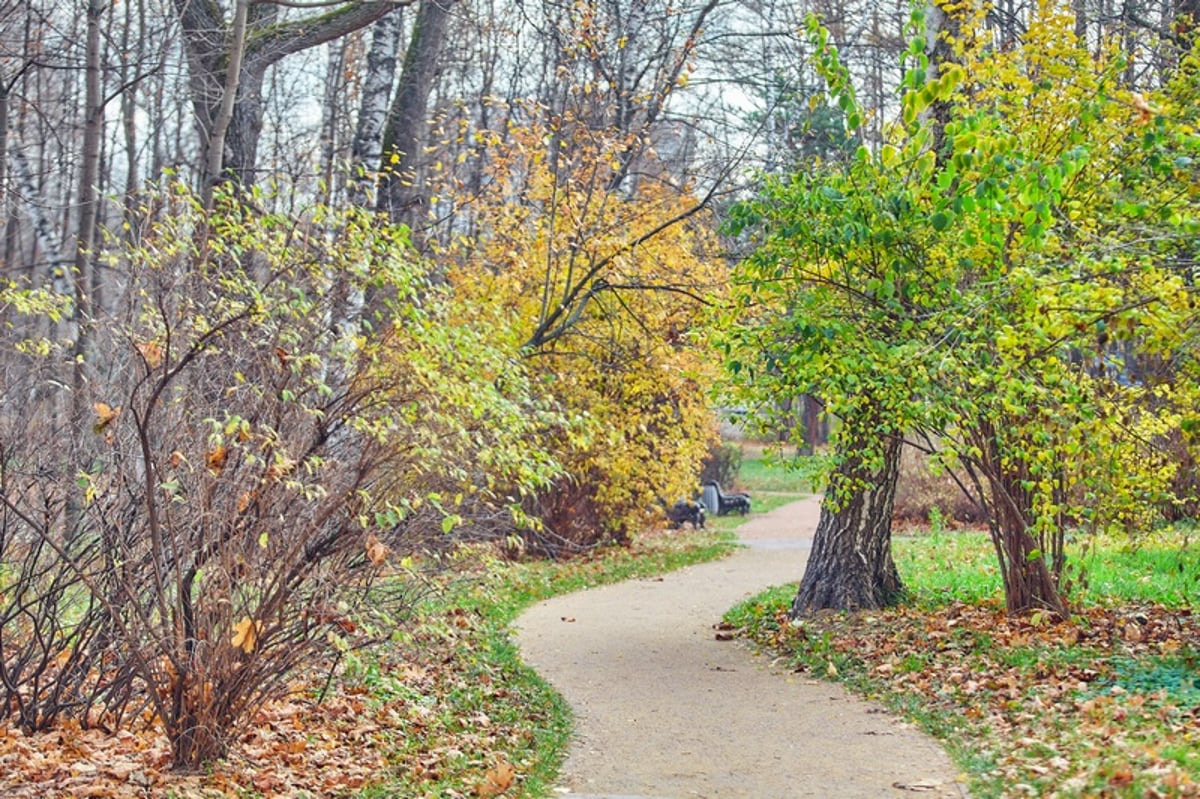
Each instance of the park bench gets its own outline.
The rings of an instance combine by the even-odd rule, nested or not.
[[[744,492],[726,493],[717,481],[711,481],[705,485],[705,490],[703,494],[705,506],[716,505],[707,509],[719,516],[727,515],[732,512],[737,512],[744,515],[751,511],[751,499],[749,494]]]

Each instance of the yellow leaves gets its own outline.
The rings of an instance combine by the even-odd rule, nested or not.
[[[264,624],[260,621],[254,621],[246,616],[234,626],[234,634],[230,641],[232,646],[239,649],[248,654],[254,651],[262,634]]]

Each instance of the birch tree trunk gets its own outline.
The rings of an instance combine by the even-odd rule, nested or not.
[[[368,53],[359,114],[351,149],[352,167],[349,190],[351,203],[358,205],[369,205],[372,188],[382,164],[383,138],[397,66],[404,15],[398,10],[381,17],[373,26],[372,39]]]

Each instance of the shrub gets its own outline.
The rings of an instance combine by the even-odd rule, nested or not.
[[[166,730],[176,769],[193,770],[221,755],[262,702],[285,691],[294,672],[336,659],[343,638],[364,644],[405,617],[416,595],[402,578],[375,586],[398,550],[425,540],[425,509],[434,508],[439,532],[454,525],[456,500],[441,492],[475,486],[474,500],[503,503],[491,486],[528,488],[554,469],[523,444],[526,377],[475,335],[446,325],[446,293],[429,281],[399,230],[379,226],[364,214],[315,211],[306,220],[254,215],[232,204],[207,212],[186,191],[176,190],[137,244],[110,255],[108,267],[123,278],[121,299],[89,328],[75,391],[7,391],[0,435],[0,558],[1,662],[7,672],[41,675],[3,681],[8,695],[0,719],[16,711],[25,725],[48,716],[40,707],[110,725],[135,689]],[[75,427],[44,424],[23,432],[12,420],[58,418],[64,406]],[[5,361],[15,360],[18,342],[9,338]]]
[[[739,445],[730,443],[714,442],[709,451],[703,465],[700,477],[701,486],[714,481],[726,488],[732,487],[742,465],[742,451]]]
[[[986,519],[983,513],[964,493],[956,482],[951,472],[943,468],[932,469],[928,455],[907,444],[902,451],[899,476],[893,513],[896,520],[909,523],[925,524],[933,517],[964,524],[984,524]]]

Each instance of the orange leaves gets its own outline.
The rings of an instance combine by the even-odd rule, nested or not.
[[[482,799],[494,799],[507,791],[513,784],[516,774],[515,768],[505,760],[501,760],[486,773],[484,781],[476,788],[476,795]]]
[[[336,627],[343,633],[349,635],[355,633],[359,627],[353,621],[335,608],[324,606],[318,606],[305,611],[305,616],[317,624],[326,624]]]
[[[105,432],[109,427],[119,416],[121,412],[120,405],[114,408],[103,402],[98,402],[94,404],[94,409],[96,413],[96,420],[93,426],[93,432],[100,434]]]
[[[365,547],[367,557],[371,563],[378,565],[382,564],[387,558],[390,553],[390,548],[385,544],[379,540],[377,536],[370,533],[367,537]]]
[[[234,626],[235,632],[230,641],[232,646],[239,649],[248,654],[252,653],[255,649],[263,631],[263,622],[255,621],[246,616]]]
[[[206,454],[205,462],[208,469],[214,476],[219,476],[224,469],[226,465],[228,457],[228,451],[225,446],[218,444],[209,450]]]
[[[155,370],[162,364],[164,352],[161,346],[157,343],[153,341],[142,342],[137,344],[136,348],[150,370]]]

